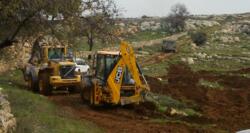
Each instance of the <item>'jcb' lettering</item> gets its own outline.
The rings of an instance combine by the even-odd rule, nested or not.
[[[115,82],[118,83],[120,83],[121,75],[122,77],[123,68],[122,67],[118,67],[117,70],[115,78]]]

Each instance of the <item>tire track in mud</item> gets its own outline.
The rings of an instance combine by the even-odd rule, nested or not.
[[[50,96],[49,99],[58,105],[62,107],[62,108],[65,112],[69,112],[73,114],[75,118],[81,120],[81,119],[90,121],[94,123],[98,126],[102,128],[106,131],[112,133],[124,132],[127,133],[142,133],[140,132],[149,133],[153,132],[166,133],[170,132],[183,133],[187,133],[195,131],[189,127],[185,125],[170,123],[154,123],[147,119],[143,119],[143,117],[135,112],[134,113],[133,109],[127,108],[118,107],[100,108],[92,108],[82,103],[79,94],[71,94],[73,95],[65,94],[60,94],[58,95]]]

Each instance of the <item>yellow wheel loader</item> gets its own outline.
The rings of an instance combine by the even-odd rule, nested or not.
[[[39,92],[44,95],[49,95],[51,94],[53,90],[59,90],[63,89],[72,92],[77,88],[80,87],[81,79],[81,75],[75,73],[75,68],[76,64],[73,61],[71,57],[69,58],[66,46],[50,46],[42,45],[44,46],[37,45],[33,46],[32,53],[32,55],[27,66],[25,68],[24,73],[24,77],[28,84],[29,89],[35,92]]]
[[[92,75],[83,77],[83,83],[84,87],[82,87],[81,93],[81,97],[84,102],[88,102],[91,105],[106,105],[104,104],[113,105],[121,105],[134,104],[139,103],[142,99],[142,93],[147,90],[149,90],[149,88],[145,79],[145,78],[136,62],[136,59],[132,47],[125,42],[121,42],[120,51],[113,52],[109,51],[99,51],[94,55],[93,64],[93,68],[94,73]]]

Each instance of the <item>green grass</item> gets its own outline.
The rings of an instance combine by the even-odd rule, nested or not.
[[[167,113],[165,112],[169,109],[174,109],[179,112],[186,115],[187,116],[193,116],[198,117],[202,115],[191,107],[192,106],[187,106],[185,103],[172,98],[172,97],[164,95],[157,94],[153,93],[147,93],[149,94],[145,97],[147,101],[152,102],[155,104],[158,110],[159,111],[163,113]]]
[[[167,68],[168,66],[167,62],[163,62],[161,63],[156,63],[145,66],[144,66],[142,70],[145,75],[156,77],[163,75],[166,75],[167,73]]]
[[[200,79],[198,85],[202,86],[209,89],[222,89],[225,87],[221,86],[218,82],[213,82],[202,79]]]
[[[73,47],[74,45],[73,50],[76,51],[89,51],[89,46],[87,42],[87,39],[83,37],[84,38],[77,38],[75,41],[74,39]],[[111,47],[117,45],[115,44],[107,44],[103,43],[99,40],[95,40],[94,42],[93,49],[91,50],[96,51],[102,49],[106,47]]]
[[[126,38],[125,36],[125,40],[131,42],[146,41],[157,39],[165,37],[169,34],[166,33],[161,31],[142,31],[144,32],[139,32],[135,34],[127,36]]]
[[[0,87],[3,88],[3,92],[8,95],[8,99],[11,104],[12,112],[17,120],[17,127],[16,132],[19,133],[94,133],[103,132],[103,130],[98,127],[94,124],[85,120],[81,120],[75,117],[71,112],[67,112],[62,109],[48,100],[47,97],[43,96],[24,90],[22,86],[23,84],[21,73],[18,71],[13,72],[4,74],[7,76],[1,75],[0,78],[0,83],[1,83]]]

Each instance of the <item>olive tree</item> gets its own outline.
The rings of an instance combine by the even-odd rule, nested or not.
[[[89,47],[90,52],[93,48],[95,40],[98,39],[102,41],[103,43],[112,41],[116,37],[115,32],[116,28],[115,23],[115,19],[119,14],[119,12],[114,1],[112,0],[86,0],[83,8],[85,12],[78,22],[76,29],[77,30],[75,33],[82,36],[86,37]]]
[[[65,24],[70,25],[74,17],[78,17],[82,15],[82,0],[1,0],[0,3],[0,49],[10,46],[16,41],[16,37],[20,36],[33,35],[40,32],[52,32],[52,33],[56,32],[55,25],[60,24]]]
[[[184,30],[185,26],[185,22],[189,15],[189,12],[184,4],[177,4],[173,6],[172,5],[171,11],[170,13],[164,21],[164,28],[168,30],[168,32],[173,33],[180,32]]]

